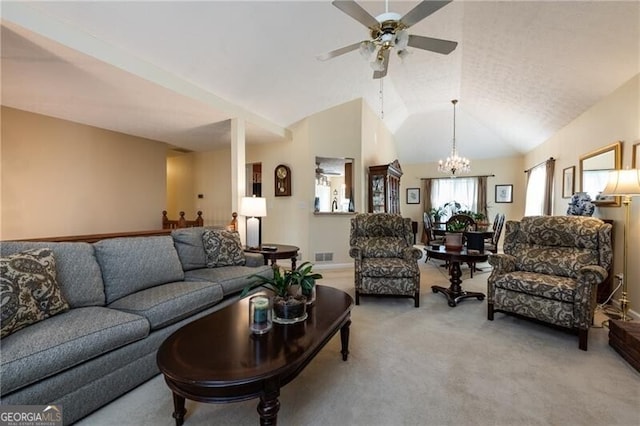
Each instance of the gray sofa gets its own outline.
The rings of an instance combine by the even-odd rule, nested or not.
[[[57,282],[71,309],[14,332],[1,340],[1,404],[17,405],[62,404],[65,425],[74,422],[159,373],[156,363],[156,351],[164,339],[185,324],[219,309],[236,300],[252,274],[269,275],[273,273],[269,266],[265,266],[261,255],[246,253],[246,265],[209,268],[202,238],[205,228],[186,228],[172,231],[171,235],[104,239],[92,244],[84,242],[3,242],[0,248],[2,257],[30,249],[46,247],[53,251],[57,274]]]

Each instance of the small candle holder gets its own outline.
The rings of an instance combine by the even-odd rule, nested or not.
[[[273,320],[273,312],[271,299],[268,297],[260,295],[256,295],[249,299],[249,327],[252,333],[257,334],[263,334],[268,332],[272,328]]]

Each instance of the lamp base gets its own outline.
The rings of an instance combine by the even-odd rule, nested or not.
[[[259,221],[256,217],[252,217],[247,220],[247,240],[246,245],[251,248],[255,248],[259,246]]]

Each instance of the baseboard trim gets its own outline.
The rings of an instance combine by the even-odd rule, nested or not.
[[[354,266],[353,263],[322,263],[320,264],[318,263],[313,264],[314,270],[331,269],[338,269],[352,267]]]

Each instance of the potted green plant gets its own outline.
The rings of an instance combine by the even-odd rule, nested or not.
[[[433,217],[434,224],[440,222],[441,218],[442,217],[444,213],[444,209],[441,207],[434,207],[429,210],[429,215]]]
[[[458,220],[454,218],[453,220],[449,220],[446,225],[446,231],[448,232],[457,233],[461,233],[467,229],[465,228],[469,225],[466,222]]]
[[[294,270],[290,272],[291,276],[291,284],[299,286],[301,292],[307,299],[307,305],[312,304],[315,300],[315,281],[322,278],[322,275],[317,273],[312,273],[313,264],[309,262],[304,262]]]
[[[476,222],[476,226],[477,230],[481,231],[485,231],[489,228],[489,223],[486,216],[482,213],[478,212],[474,212],[472,216]]]
[[[445,246],[447,250],[460,250],[463,246],[463,233],[467,227],[467,223],[463,221],[455,219],[448,221],[446,226],[445,241]]]
[[[273,265],[273,277],[266,277],[259,275],[253,275],[249,277],[255,279],[244,288],[241,297],[245,296],[253,289],[257,287],[262,287],[272,291],[274,294],[273,298],[274,322],[296,322],[306,319],[306,313],[307,297],[305,293],[311,296],[314,289],[316,280],[323,277],[319,274],[312,273],[312,264],[309,262],[304,262],[295,269],[290,271],[282,271],[279,266]]]

